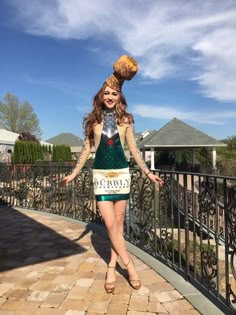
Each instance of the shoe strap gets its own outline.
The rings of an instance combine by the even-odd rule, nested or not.
[[[114,269],[117,267],[115,266],[111,266],[107,265],[107,268]]]

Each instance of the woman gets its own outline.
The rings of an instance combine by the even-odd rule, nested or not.
[[[136,144],[133,128],[133,116],[126,111],[127,104],[121,90],[124,80],[130,80],[136,73],[138,69],[136,61],[131,57],[125,55],[119,58],[114,65],[114,72],[105,82],[94,98],[93,103],[93,111],[84,119],[85,137],[85,142],[76,166],[72,173],[64,178],[62,183],[65,184],[73,180],[83,167],[90,153],[91,147],[95,145],[95,150],[96,154],[93,166],[93,185],[98,207],[106,226],[111,243],[111,255],[104,286],[107,293],[111,293],[115,290],[116,280],[116,274],[115,270],[118,256],[120,257],[127,269],[129,276],[129,282],[132,287],[137,290],[142,286],[135,269],[133,262],[128,255],[123,234],[123,227],[126,205],[129,198],[130,186],[130,175],[127,161],[124,152],[124,142],[127,141],[130,150],[136,162],[145,175],[155,183],[163,184],[162,179],[150,172],[142,158]]]

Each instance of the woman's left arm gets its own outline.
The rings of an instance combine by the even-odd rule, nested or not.
[[[144,174],[152,180],[153,182],[158,183],[161,185],[164,183],[162,179],[156,175],[151,172],[148,168],[146,164],[141,155],[141,153],[137,145],[134,134],[134,128],[133,124],[128,124],[127,128],[126,129],[126,138],[129,148],[129,149],[137,164]]]

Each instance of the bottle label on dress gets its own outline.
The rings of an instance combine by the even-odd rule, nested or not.
[[[93,169],[93,182],[95,196],[96,195],[121,194],[128,194],[130,191],[131,176],[129,172],[129,168],[126,168],[122,169],[113,169],[115,170],[107,169]]]

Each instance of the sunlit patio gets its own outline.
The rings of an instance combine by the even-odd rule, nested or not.
[[[131,288],[127,281],[127,272],[121,263],[117,267],[117,285],[114,294],[107,294],[104,289],[104,278],[109,255],[109,243],[104,229],[91,223],[86,224],[72,219],[32,210],[16,209],[0,205],[0,226],[1,230],[0,251],[0,314],[7,315],[13,314],[60,315],[69,315],[124,314],[133,315],[156,314],[183,314],[194,315],[201,314],[204,309],[206,314],[223,314],[193,287],[170,269],[132,245],[127,245],[133,258],[142,283],[142,288],[138,292]],[[166,280],[165,275],[171,277],[171,282]]]

